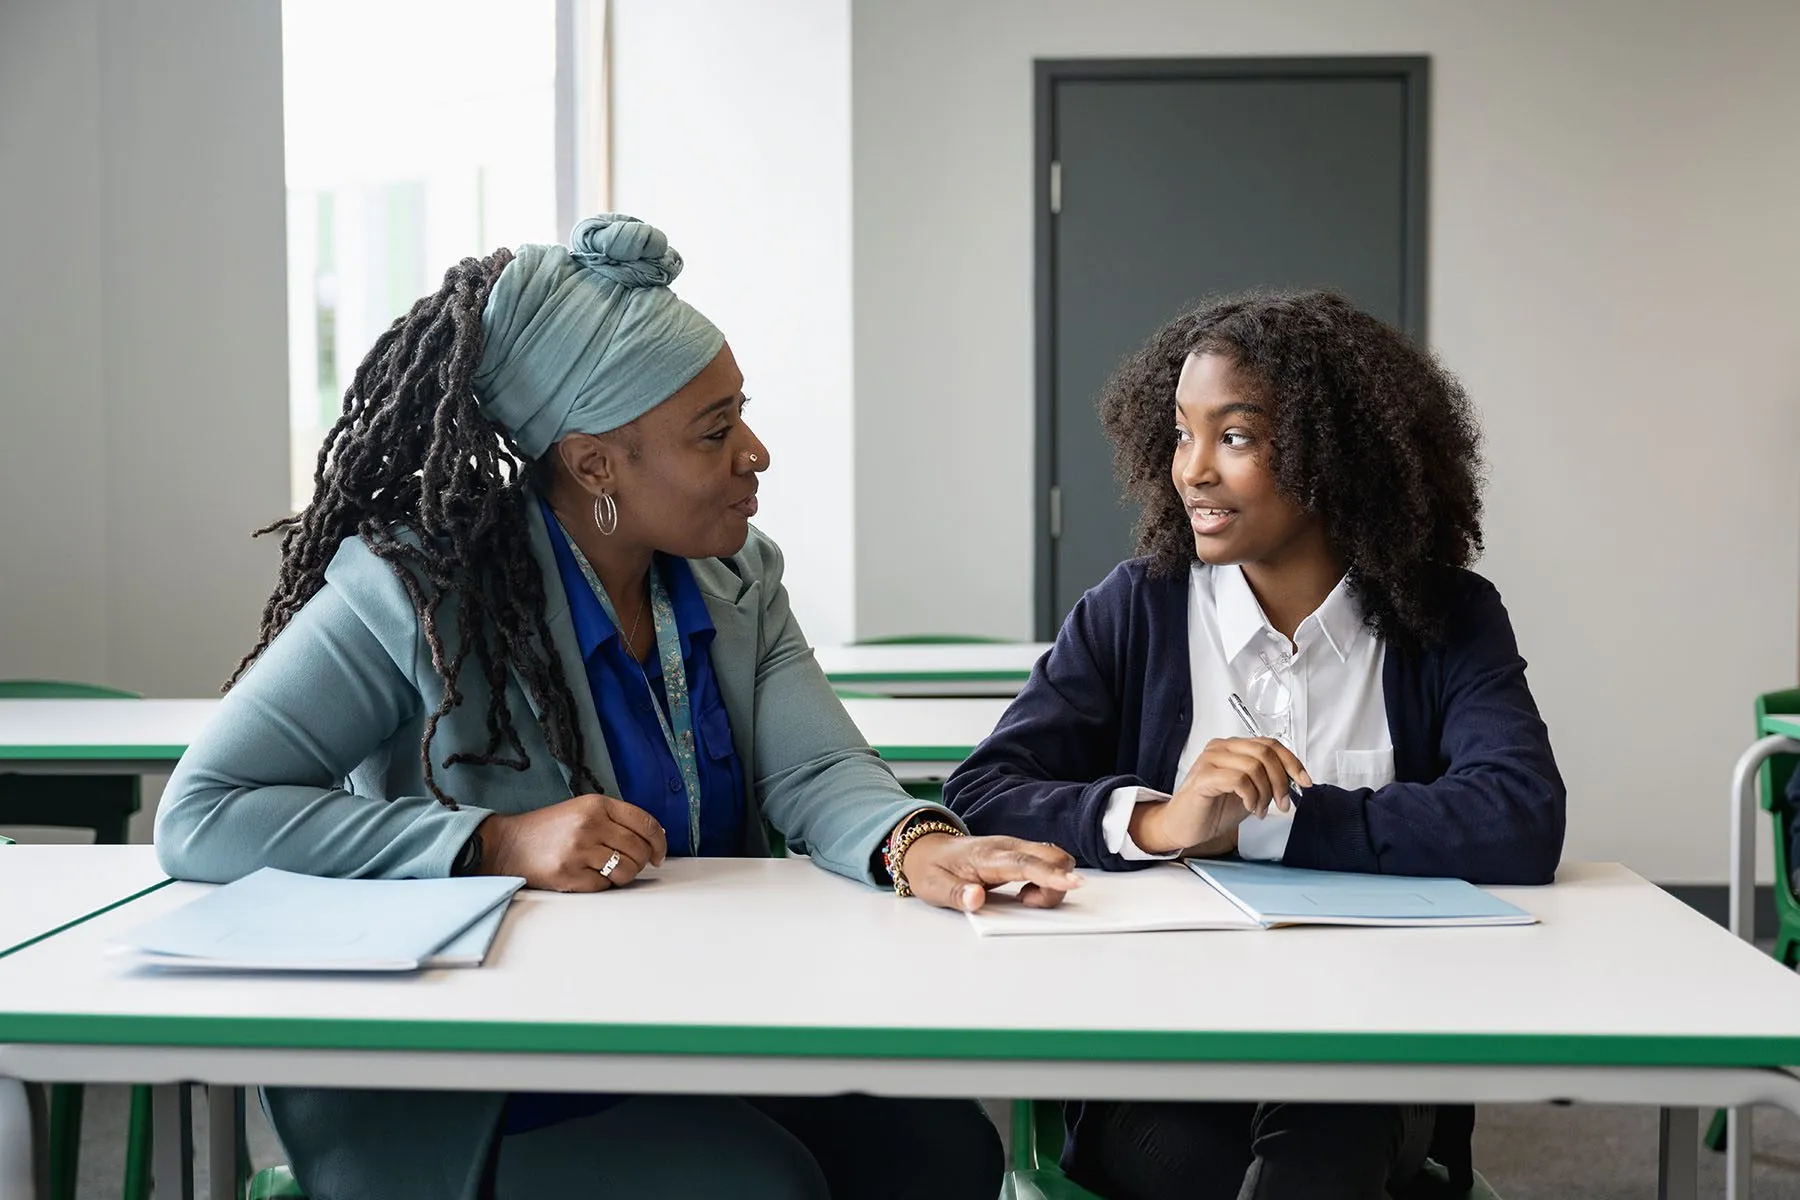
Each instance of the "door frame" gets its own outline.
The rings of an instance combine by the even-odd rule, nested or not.
[[[1034,291],[1035,295],[1034,346],[1036,453],[1034,473],[1034,625],[1037,640],[1052,640],[1057,632],[1052,572],[1054,541],[1052,535],[1055,446],[1054,399],[1055,264],[1051,166],[1055,158],[1055,92],[1058,84],[1071,81],[1144,80],[1379,78],[1399,80],[1405,93],[1405,156],[1402,312],[1401,328],[1421,345],[1426,345],[1428,218],[1428,135],[1430,59],[1426,56],[1311,56],[1273,57],[1082,59],[1034,59],[1033,126]]]

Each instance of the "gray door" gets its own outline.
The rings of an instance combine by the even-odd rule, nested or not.
[[[1423,339],[1425,59],[1081,62],[1038,63],[1038,161],[1043,174],[1038,235],[1039,510],[1038,633],[1050,637],[1080,594],[1131,553],[1135,509],[1123,506],[1094,406],[1119,358],[1142,344],[1158,326],[1210,295],[1256,287],[1333,287],[1376,315]]]

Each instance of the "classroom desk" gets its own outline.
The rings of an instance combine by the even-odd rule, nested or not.
[[[1732,933],[1746,941],[1754,940],[1755,855],[1756,829],[1759,823],[1758,775],[1763,764],[1776,754],[1800,754],[1800,715],[1765,715],[1760,724],[1759,739],[1744,751],[1734,766],[1731,785],[1730,811],[1731,838],[1729,888],[1729,923]],[[1728,1200],[1745,1200],[1749,1193],[1752,1139],[1749,1111],[1734,1109],[1728,1114],[1726,1188]]]
[[[219,704],[217,700],[123,699],[115,700],[0,700],[0,771],[54,774],[146,774],[168,772]],[[862,734],[891,765],[902,782],[940,781],[993,729],[1008,702],[999,698],[907,699],[849,699],[843,702]]]
[[[30,846],[0,845],[0,959],[168,883],[147,847],[68,845]],[[35,1102],[18,1080],[0,1079],[0,1122],[19,1121]],[[6,1151],[0,1148],[0,1180],[30,1170],[6,1159]]]
[[[1466,930],[1310,929],[981,940],[961,915],[901,901],[794,860],[674,860],[629,888],[593,896],[521,893],[485,968],[386,978],[157,975],[103,954],[109,936],[200,895],[201,885],[173,884],[0,961],[0,1075],[22,1080],[721,1093],[1062,1096],[1309,1101],[1537,1102],[1555,1099],[1664,1106],[1664,1195],[1693,1197],[1698,1107],[1770,1102],[1800,1113],[1800,1079],[1782,1065],[1800,1062],[1800,980],[1622,866],[1565,864],[1555,888],[1494,890],[1542,917],[1541,926]],[[31,1140],[17,1120],[0,1127],[0,1163],[26,1161]],[[0,1177],[0,1200],[24,1196],[18,1174]],[[756,988],[719,990],[718,979],[757,979]]]
[[[1018,694],[1038,659],[1049,649],[1049,643],[990,643],[982,644],[898,644],[815,647],[815,657],[832,683],[840,688],[878,693],[889,696],[972,696],[1009,698]]]

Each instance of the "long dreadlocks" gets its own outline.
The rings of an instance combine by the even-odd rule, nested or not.
[[[263,612],[259,639],[225,684],[228,690],[323,584],[326,568],[343,539],[355,534],[393,569],[413,602],[444,690],[424,729],[420,749],[425,784],[442,805],[457,806],[436,784],[431,744],[440,720],[463,701],[459,680],[471,655],[490,691],[485,748],[448,754],[440,765],[500,765],[523,771],[530,764],[505,697],[508,668],[517,672],[538,709],[551,753],[570,771],[577,791],[600,790],[588,767],[573,697],[548,633],[543,576],[530,553],[524,455],[480,412],[470,383],[484,349],[481,316],[493,284],[514,255],[504,248],[484,259],[467,258],[445,273],[443,285],[385,331],[355,372],[340,418],[325,437],[314,472],[314,498],[305,510],[257,530],[257,535],[283,531],[280,579]],[[437,611],[448,597],[455,611],[454,645],[447,650]]]

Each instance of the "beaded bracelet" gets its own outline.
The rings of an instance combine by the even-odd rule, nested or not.
[[[916,840],[929,834],[946,834],[959,837],[964,835],[964,831],[951,823],[927,815],[927,820],[916,817],[903,824],[897,836],[891,837],[883,853],[884,864],[893,883],[896,896],[906,898],[914,894],[904,875],[904,858],[907,851]]]

